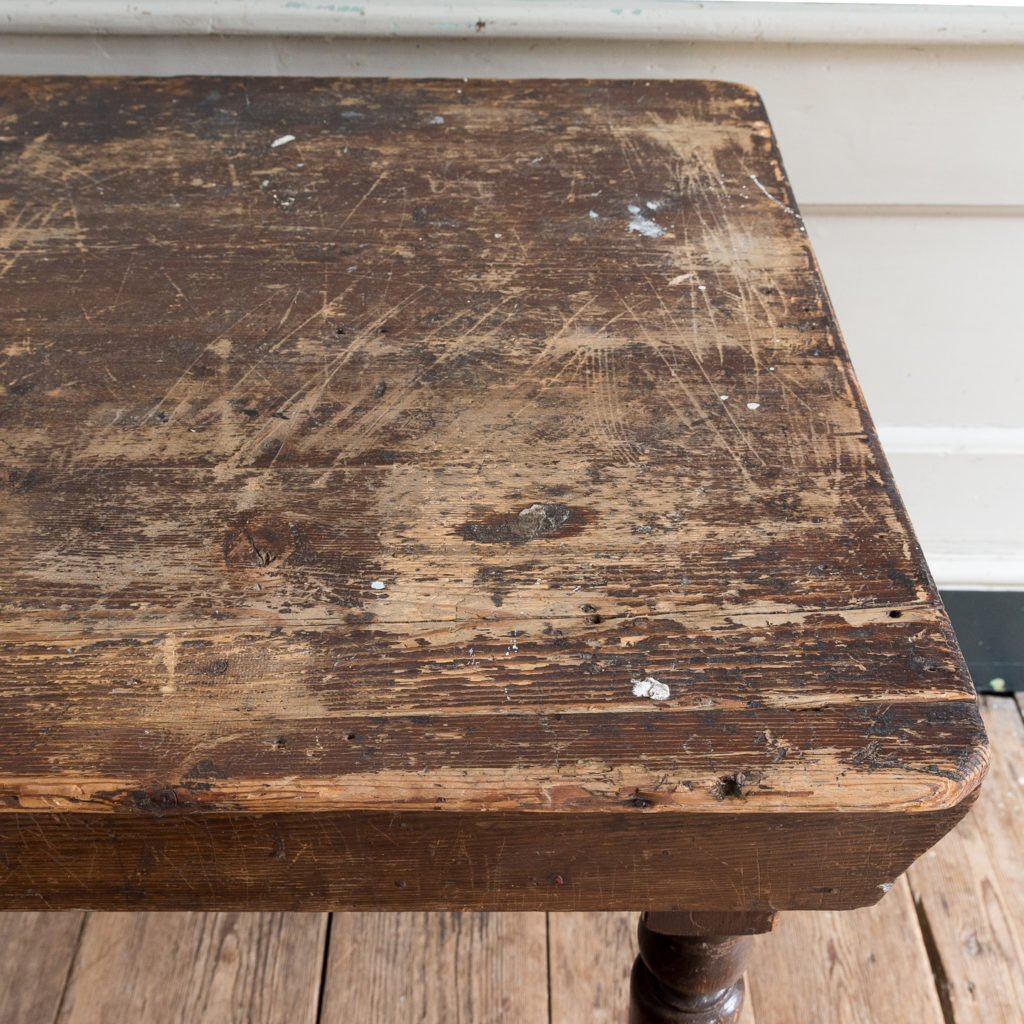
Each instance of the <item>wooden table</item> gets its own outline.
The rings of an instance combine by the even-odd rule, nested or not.
[[[747,934],[770,929],[777,910],[868,905],[967,811],[983,776],[988,754],[970,680],[870,423],[760,100],[749,88],[716,82],[571,82],[16,79],[0,87],[2,429],[0,901],[5,908],[194,909],[632,909],[646,911],[634,979],[632,1021],[733,1021]]]

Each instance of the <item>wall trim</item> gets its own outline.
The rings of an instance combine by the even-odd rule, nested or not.
[[[900,44],[1014,44],[1024,42],[1024,8],[877,3],[721,2],[694,0],[647,0],[643,3],[596,4],[588,0],[376,0],[179,0],[142,4],[111,0],[5,0],[0,13],[0,32],[22,34],[93,35],[172,35],[436,37],[597,39],[708,42]]]
[[[1003,552],[988,554],[937,554],[926,552],[927,563],[940,590],[967,590],[1024,591],[1024,550],[1013,552]]]
[[[903,453],[965,455],[1024,455],[1024,428],[1012,427],[887,426],[878,426],[877,431],[884,450],[888,453]]]

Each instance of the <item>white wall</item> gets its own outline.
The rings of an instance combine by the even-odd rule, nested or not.
[[[285,0],[229,0],[137,6],[99,0],[23,1],[0,10],[0,73],[376,75],[412,76],[705,77],[743,81],[758,88],[764,97],[853,357],[908,507],[940,586],[1024,586],[1024,324],[1019,297],[1024,286],[1024,9],[892,8],[878,4],[808,10],[808,5],[654,3],[610,17],[580,0],[448,2],[340,4]],[[323,39],[324,31],[357,33]]]

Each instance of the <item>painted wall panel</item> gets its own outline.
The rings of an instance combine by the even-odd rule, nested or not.
[[[805,220],[874,419],[882,426],[965,427],[1024,427],[1024,315],[1020,299],[1024,277],[1024,216],[846,216],[808,215]]]

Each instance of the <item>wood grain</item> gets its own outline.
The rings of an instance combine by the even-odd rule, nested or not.
[[[1024,1002],[1024,867],[1020,854],[1020,838],[1024,833],[1024,730],[1018,706],[1012,697],[983,697],[983,715],[993,743],[992,783],[961,827],[926,854],[911,869],[908,876],[940,964],[940,982],[957,1024],[1018,1024]]]
[[[111,1021],[150,1021],[162,1024],[191,1024],[196,1021],[246,1024],[315,1023],[327,925],[325,915],[279,914],[133,914],[90,914],[59,1020],[60,1024],[104,1024]]]
[[[552,913],[548,914],[551,1005],[551,1024],[622,1024],[629,1001],[629,974],[637,949],[637,913],[626,911],[614,913]]]
[[[907,881],[902,878],[884,900],[875,907],[843,913],[797,913],[781,915],[778,930],[756,943],[747,978],[749,998],[758,1024],[877,1024],[884,1021],[912,1021],[916,1024],[945,1024]]]
[[[706,899],[733,893],[719,910],[862,902],[962,815],[984,774],[986,749],[973,689],[879,448],[759,98],[749,88],[719,83],[11,79],[2,83],[0,696],[9,740],[0,756],[0,902],[34,907],[33,899],[76,899],[67,906],[351,906],[369,869],[377,887],[391,887],[394,862],[363,838],[371,824],[381,847],[428,835],[415,857],[471,819],[512,816],[549,853],[550,814],[593,847],[640,812],[681,839],[665,848],[678,859],[697,834],[697,815],[718,816],[733,857]],[[497,820],[492,843],[473,822],[475,857],[449,907],[537,906],[527,884],[512,893],[500,883],[515,869]],[[654,855],[593,860],[591,877],[633,874],[620,906],[673,882]],[[849,838],[871,814],[890,850],[869,839],[845,847],[848,878],[838,887],[820,881],[829,820]],[[235,833],[257,847],[311,843],[289,889],[276,887],[281,858],[230,852]],[[771,868],[774,837],[805,829],[807,860],[782,876]],[[179,860],[200,830],[220,860],[202,861],[191,886],[173,888]],[[351,855],[327,836],[354,829],[364,854]],[[609,888],[574,889],[580,908],[599,905]],[[196,831],[163,825],[170,817],[196,818]]]
[[[520,1024],[548,1024],[545,916],[541,914],[353,913],[333,916],[321,1023],[342,1024],[351,1021],[386,1021],[390,1024],[420,1024],[427,1021],[487,1024],[499,1021]]]
[[[0,1020],[5,1024],[51,1024],[55,1022],[76,952],[85,914],[78,912],[53,913],[39,912],[17,912],[0,915]]]
[[[635,805],[629,814],[454,812],[275,814],[196,814],[181,806],[164,809],[153,800],[154,813],[134,815],[0,815],[0,839],[6,860],[27,873],[9,872],[4,899],[11,908],[28,909],[50,904],[107,909],[173,908],[315,910],[599,910],[638,907],[663,910],[766,911],[778,907],[807,909],[848,908],[874,903],[923,846],[931,846],[951,827],[948,813],[918,813],[907,827],[896,814],[648,814]]]

